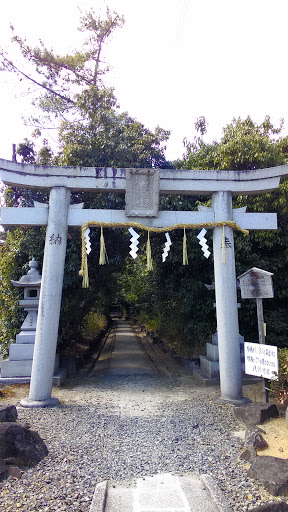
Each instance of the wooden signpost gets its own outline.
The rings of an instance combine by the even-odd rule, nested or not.
[[[259,340],[259,344],[265,344],[266,331],[265,327],[263,311],[263,298],[273,298],[274,296],[272,277],[274,274],[256,267],[255,266],[238,277],[240,283],[241,295],[242,299],[256,299]],[[267,404],[269,401],[269,396],[268,379],[264,378],[263,383],[263,399]]]

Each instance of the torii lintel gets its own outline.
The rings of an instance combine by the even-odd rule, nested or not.
[[[279,186],[280,178],[288,176],[288,164],[271,168],[238,171],[226,170],[182,170],[160,169],[144,169],[147,174],[159,173],[159,193],[164,194],[173,194],[210,195],[218,191],[228,191],[235,195],[246,195],[272,191]],[[127,171],[134,174],[143,173],[143,169],[110,168],[96,167],[76,167],[42,166],[19,163],[0,159],[0,177],[5,184],[28,188],[49,189],[60,186],[65,187],[72,191],[89,191],[94,190],[100,192],[125,192]]]

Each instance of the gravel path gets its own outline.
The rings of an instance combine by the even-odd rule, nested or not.
[[[199,388],[191,376],[167,375],[162,374],[123,376],[102,372],[98,376],[93,373],[93,378],[81,377],[68,381],[63,388],[53,390],[53,395],[61,400],[61,405],[54,409],[18,409],[18,421],[31,424],[31,429],[38,431],[47,444],[49,455],[34,468],[24,471],[20,480],[9,479],[0,484],[0,511],[11,512],[19,511],[28,512],[88,512],[96,484],[107,479],[113,482],[123,482],[138,477],[170,472],[181,475],[188,473],[208,473],[212,475],[235,511],[251,511],[255,506],[273,499],[260,485],[247,477],[248,464],[238,459],[243,447],[243,441],[234,434],[241,428],[234,418],[233,406],[214,401],[220,391],[216,388]],[[18,405],[21,398],[28,395],[28,385],[16,385],[5,389],[11,394],[0,402]]]
[[[234,419],[232,406],[220,405],[212,399],[216,390],[196,388],[191,378],[176,378],[165,376],[139,376],[134,378],[110,377],[82,381],[74,379],[64,388],[54,390],[53,395],[61,399],[61,407],[53,409],[18,409],[19,420],[30,424],[32,429],[37,430],[47,443],[49,454],[38,466],[24,472],[20,480],[9,480],[3,483],[0,496],[0,510],[7,512],[23,511],[28,512],[41,512],[88,511],[96,483],[106,479],[118,482],[136,477],[156,474],[162,472],[173,472],[179,474],[191,472],[212,474],[236,511],[251,510],[255,505],[273,499],[259,485],[246,477],[247,467],[239,458],[243,442],[233,434],[240,428]],[[27,395],[28,386],[18,386],[14,396],[0,402],[18,403],[20,397]]]

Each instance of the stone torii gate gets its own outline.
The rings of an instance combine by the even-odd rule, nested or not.
[[[258,230],[277,229],[277,215],[273,213],[246,213],[246,208],[232,209],[232,196],[255,194],[272,191],[279,186],[280,177],[288,176],[288,165],[250,171],[179,170],[55,167],[27,165],[0,159],[0,177],[5,184],[25,188],[50,189],[49,205],[35,203],[34,208],[1,208],[1,222],[2,226],[17,225],[34,226],[47,225],[42,281],[29,397],[21,401],[21,405],[27,407],[44,407],[56,405],[58,400],[51,397],[52,383],[57,341],[64,269],[68,226],[81,226],[90,221],[124,223],[129,227],[131,222],[145,223],[146,227],[167,227],[174,224],[204,224],[219,222],[225,224],[225,228],[219,225],[213,228],[213,250],[220,374],[221,399],[237,403],[242,400],[239,335],[233,231],[232,221],[243,229]],[[126,211],[83,209],[83,205],[70,205],[71,191],[85,191],[126,193]],[[159,194],[212,195],[212,208],[200,207],[198,212],[190,211],[158,211]],[[225,243],[225,260],[223,256],[223,239]]]

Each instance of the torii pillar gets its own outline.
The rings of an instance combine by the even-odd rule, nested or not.
[[[217,329],[218,336],[219,364],[221,378],[220,382],[221,388],[221,399],[226,400],[233,401],[242,399],[242,390],[241,367],[239,364],[240,358],[239,330],[238,319],[237,293],[235,284],[236,280],[235,262],[233,229],[226,225],[223,230],[220,226],[213,229],[213,237],[214,273],[216,305]],[[215,221],[233,220],[232,199],[232,195],[230,191],[225,191],[212,194],[212,205],[215,215]],[[219,343],[220,338],[223,343]],[[230,284],[234,282],[234,286]]]
[[[152,227],[165,227],[175,224],[205,223],[232,220],[244,229],[277,229],[277,215],[273,213],[246,213],[246,208],[232,210],[232,196],[254,194],[272,191],[278,187],[281,176],[288,176],[288,165],[251,171],[221,171],[130,169],[52,167],[20,164],[0,159],[0,177],[5,184],[27,188],[50,189],[49,206],[36,203],[34,208],[1,208],[1,224],[5,226],[14,225],[36,226],[47,225],[41,289],[29,398],[22,400],[21,405],[27,407],[44,407],[56,405],[59,401],[51,397],[53,373],[57,341],[67,238],[67,230],[69,226],[80,226],[89,221],[112,222],[125,222],[128,227],[131,220]],[[235,285],[235,265],[233,232],[230,227],[214,227],[213,240],[216,302],[221,394],[222,400],[239,403],[243,400],[242,394],[237,299]],[[81,209],[83,205],[69,205],[71,191],[86,191],[122,193],[126,191],[126,175],[128,184],[132,174],[136,177],[136,186],[134,200],[139,192],[139,181],[153,177],[156,185],[152,190],[152,201],[161,194],[212,195],[212,208],[200,207],[198,212],[187,212],[159,211],[142,201],[138,212],[137,199],[134,203],[134,211],[104,210]],[[144,204],[146,212],[140,211]]]

